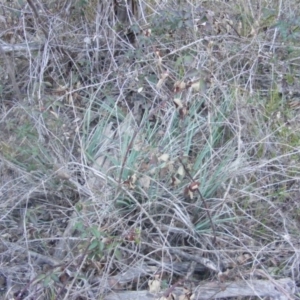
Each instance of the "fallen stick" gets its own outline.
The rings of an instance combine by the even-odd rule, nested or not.
[[[239,281],[222,283],[216,282],[211,282],[198,285],[193,294],[194,300],[201,300],[242,296],[247,297],[251,296],[266,297],[270,297],[271,299],[282,300],[288,300],[295,299],[294,295],[296,292],[296,284],[289,278],[283,278],[272,282],[268,280],[257,280]],[[147,291],[123,291],[125,292],[111,293],[103,298],[105,300],[152,300],[160,299],[161,294],[156,295],[152,294]],[[179,296],[184,295],[186,291],[182,288],[175,288],[173,292],[177,300]],[[281,289],[277,289],[279,285]]]
[[[0,46],[1,46],[4,53],[17,52],[24,52],[36,50],[40,50],[43,46],[44,45],[39,43],[33,42],[24,43],[16,44],[10,44],[0,40]]]

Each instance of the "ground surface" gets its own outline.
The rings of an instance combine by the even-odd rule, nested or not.
[[[2,297],[8,299],[170,299],[203,299],[237,297],[252,298],[292,299],[299,296],[300,276],[300,202],[299,190],[300,166],[299,97],[300,31],[299,6],[295,1],[250,1],[140,2],[134,5],[129,1],[127,7],[122,4],[99,1],[1,1],[0,80],[0,281]]]

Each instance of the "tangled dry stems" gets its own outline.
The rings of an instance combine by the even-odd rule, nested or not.
[[[1,39],[1,59],[8,76],[2,74],[1,115],[1,275],[4,295],[21,299],[96,299],[112,290],[145,290],[151,277],[159,273],[164,289],[186,277],[190,260],[197,263],[193,276],[185,283],[193,286],[208,281],[234,282],[264,279],[273,280],[289,278],[296,285],[299,281],[299,157],[299,138],[296,94],[299,48],[293,34],[297,37],[293,1],[280,2],[279,7],[262,0],[259,7],[242,0],[235,4],[228,2],[171,4],[145,3],[143,14],[121,23],[111,14],[112,8],[100,1],[82,2],[66,7],[59,1],[7,5],[1,4],[6,22]],[[203,204],[196,191],[198,186],[207,205]],[[187,171],[193,176],[193,180],[187,176]]]

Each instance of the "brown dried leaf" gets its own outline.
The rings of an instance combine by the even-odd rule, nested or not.
[[[59,281],[64,284],[66,283],[69,278],[70,278],[66,272],[63,272],[59,277]]]
[[[183,90],[187,87],[187,84],[183,81],[177,81],[176,83],[175,81],[174,88],[174,92],[177,93]]]
[[[156,85],[157,88],[160,88],[162,86],[166,79],[169,75],[168,71],[166,71],[162,73],[160,78],[157,84]]]
[[[192,292],[187,289],[184,289],[184,294],[180,295],[178,299],[179,300],[191,300]]]
[[[68,85],[62,86],[59,85],[55,90],[56,94],[57,93],[67,92],[68,90]]]
[[[175,186],[179,185],[181,181],[175,176],[172,176],[171,181],[171,185],[175,187]]]
[[[156,50],[155,53],[158,59],[157,62],[158,67],[161,68],[162,64],[162,58],[160,54],[160,50]]]
[[[200,185],[200,183],[195,181],[196,182],[192,182],[189,186],[189,190],[192,192],[196,191],[198,189]]]
[[[169,171],[169,173],[174,173],[174,162],[172,161],[170,161],[167,166]]]
[[[156,275],[154,280],[150,280],[148,281],[149,291],[151,293],[159,293],[161,289],[161,281],[160,281],[158,276]]]
[[[56,175],[61,179],[66,180],[70,179],[71,177],[67,170],[63,167],[61,167],[57,164],[56,163],[53,167],[54,171],[56,171]]]
[[[242,265],[243,264],[250,260],[251,259],[251,255],[249,253],[245,253],[241,255],[239,256],[238,256],[237,260],[238,264]]]
[[[52,109],[49,110],[51,114],[52,114],[57,118],[55,119],[59,119],[59,117],[57,113]]]
[[[191,84],[191,87],[193,91],[198,92],[199,92],[201,88],[201,84],[200,80],[198,81],[197,81]]]
[[[174,104],[175,102],[176,108],[182,108],[183,106],[183,104],[181,100],[182,99],[176,98],[174,99],[173,100]]]
[[[194,196],[193,192],[189,189],[189,186],[187,186],[184,190],[184,197],[187,199],[192,200]]]
[[[183,166],[181,165],[180,165],[177,171],[177,174],[182,177],[186,176],[185,175],[185,171]]]
[[[144,29],[143,34],[147,37],[151,36],[152,31],[151,30],[150,28],[145,30]]]
[[[160,297],[158,300],[174,300],[177,298],[173,295],[175,294],[170,293],[167,297],[165,296]]]
[[[165,153],[166,154],[162,154],[162,155],[158,157],[158,161],[160,161],[167,162],[169,159],[169,154]]]
[[[135,189],[135,184],[137,180],[137,178],[136,174],[134,174],[130,176],[129,175],[128,179],[123,182],[123,184],[127,185],[129,189]]]
[[[137,179],[137,177],[135,173],[131,176],[131,181],[133,185],[136,181]]]
[[[140,186],[145,190],[148,190],[150,186],[151,180],[151,178],[149,176],[145,175],[143,176],[139,179]]]
[[[165,166],[161,168],[159,172],[159,174],[160,178],[164,178],[164,177],[168,176],[169,173],[168,166]]]
[[[179,112],[180,118],[182,119],[187,115],[188,111],[188,110],[185,106],[181,108],[180,107]]]

